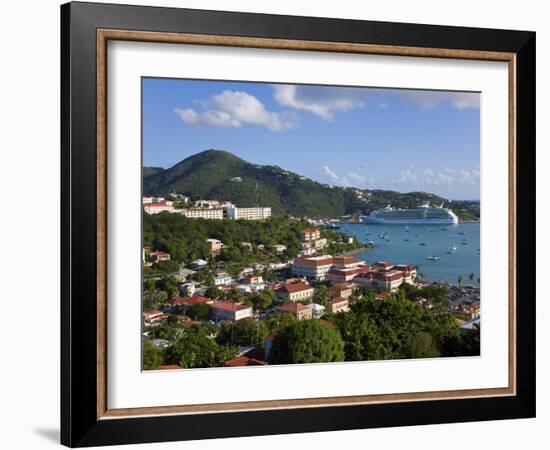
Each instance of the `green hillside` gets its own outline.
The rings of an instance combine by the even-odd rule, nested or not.
[[[145,178],[152,175],[163,171],[165,169],[161,167],[143,167],[142,172],[142,176]]]
[[[319,183],[276,166],[262,166],[247,162],[228,152],[219,150],[207,150],[187,158],[168,169],[144,176],[143,187],[145,195],[166,195],[171,192],[175,192],[190,196],[194,199],[210,199],[229,200],[242,207],[258,205],[271,207],[274,215],[290,214],[296,216],[341,216],[358,212],[365,213],[391,203],[394,207],[415,207],[422,201],[444,202],[443,198],[421,192],[403,194],[391,191],[362,191],[353,188],[333,187]],[[364,198],[359,198],[358,193],[362,194]]]

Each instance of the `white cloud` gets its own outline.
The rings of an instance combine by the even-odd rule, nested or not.
[[[420,106],[425,109],[433,109],[444,103],[448,103],[460,110],[480,107],[480,94],[476,93],[464,92],[434,91],[395,90],[390,94],[394,99]]]
[[[246,125],[261,126],[275,132],[290,130],[297,126],[297,119],[294,114],[284,112],[280,113],[268,111],[263,104],[256,97],[245,92],[227,90],[210,98],[199,102],[207,111],[198,112],[191,108],[183,109],[176,108],[175,111],[184,123],[191,126],[202,126],[239,128]]]
[[[472,185],[471,186],[479,185],[480,179],[480,171],[476,169],[471,170],[463,169],[453,169],[447,168],[440,170],[435,170],[431,168],[409,168],[401,171],[400,175],[395,181],[397,184],[409,186],[414,185],[418,188],[423,188],[427,186],[443,186],[447,187]]]
[[[354,182],[360,186],[364,184],[366,182],[367,178],[357,173],[352,171],[348,171],[347,173],[347,177],[353,182]]]
[[[352,88],[330,88],[319,86],[274,85],[274,98],[280,105],[298,110],[307,111],[325,120],[331,121],[334,117],[334,112],[344,112],[353,109],[363,107],[365,104],[364,98],[365,93],[360,90]]]
[[[326,176],[332,180],[335,181],[339,180],[339,179],[338,175],[327,166],[326,165],[323,167],[323,171]]]

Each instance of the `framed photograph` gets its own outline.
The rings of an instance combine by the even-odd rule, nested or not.
[[[535,33],[531,32],[71,2],[61,7],[62,97],[62,380],[62,443],[71,447],[535,417]]]

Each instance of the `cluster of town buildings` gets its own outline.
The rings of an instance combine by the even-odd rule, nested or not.
[[[299,256],[284,263],[254,264],[244,268],[236,277],[218,269],[213,274],[213,283],[223,294],[221,299],[212,299],[205,296],[207,286],[181,278],[179,295],[169,300],[162,310],[144,311],[143,318],[147,329],[163,322],[171,314],[183,322],[193,323],[186,313],[197,304],[208,305],[209,316],[207,320],[215,324],[226,322],[232,323],[245,320],[264,320],[274,314],[290,314],[299,320],[319,320],[328,326],[335,326],[323,317],[326,313],[348,312],[354,291],[366,286],[373,288],[378,299],[383,300],[405,283],[416,284],[417,270],[414,266],[381,261],[371,264],[348,255],[323,255],[319,252],[327,246],[327,240],[321,237],[321,229],[311,226],[300,231],[302,250]],[[465,313],[473,319],[462,326],[471,328],[479,319],[479,289],[458,288],[448,291],[452,311]],[[225,366],[265,365],[270,350],[272,335],[260,345],[240,349],[237,357],[225,362]],[[266,289],[274,291],[276,300],[272,305],[261,311],[255,311],[249,303],[230,300],[232,293],[237,292],[249,298]],[[186,264],[189,269],[183,269],[187,274],[208,269],[209,262],[199,259]],[[147,252],[147,261],[157,262],[169,260],[171,254],[161,251]],[[275,281],[266,281],[258,273],[267,268],[274,270],[284,269]],[[216,239],[207,239],[213,255],[224,251],[224,243]],[[218,209],[219,204],[202,201],[197,207],[206,211]],[[156,338],[155,344],[166,347],[171,343]],[[278,244],[274,248],[277,253],[286,251],[286,246]],[[253,248],[251,243],[242,242],[240,246]],[[319,289],[324,289],[323,300],[317,294]],[[178,368],[166,365],[165,369]]]
[[[172,200],[161,197],[143,196],[143,208],[145,213],[150,214],[157,214],[162,212],[177,213],[190,218],[199,218],[211,220],[221,220],[225,218],[249,220],[264,220],[271,217],[271,208],[259,206],[253,207],[238,207],[234,204],[227,201],[211,200],[198,200],[193,203],[189,197],[172,194],[171,197],[176,199],[176,203]]]
[[[380,262],[370,265],[363,261],[350,256],[338,256],[309,254],[309,250],[323,248],[326,244],[326,239],[322,239],[320,229],[311,227],[301,231],[300,236],[304,252],[298,257],[281,266],[289,269],[292,277],[268,283],[263,280],[262,276],[254,274],[255,270],[266,268],[263,265],[244,269],[238,277],[232,277],[227,273],[219,271],[214,274],[214,285],[223,291],[254,295],[268,288],[275,292],[278,304],[269,311],[292,314],[299,320],[310,319],[319,319],[327,312],[335,313],[348,311],[350,298],[355,290],[367,285],[373,287],[381,298],[395,290],[403,283],[414,283],[417,275],[416,267],[406,265],[397,265],[386,262]],[[235,321],[255,317],[251,306],[234,302],[230,300],[216,301],[195,294],[195,285],[191,283],[182,283],[182,297],[176,297],[169,302],[169,309],[185,307],[201,302],[209,305],[211,312],[211,320],[217,323],[223,321]],[[315,292],[321,284],[330,288],[330,300],[323,305],[314,302]],[[158,261],[170,259],[169,253],[156,251],[149,254],[149,258]],[[223,251],[223,243],[215,239],[208,239],[214,253]],[[205,260],[195,260],[189,266],[196,270],[205,270],[208,264]],[[153,312],[153,317],[145,317],[146,322],[159,319],[162,315]]]

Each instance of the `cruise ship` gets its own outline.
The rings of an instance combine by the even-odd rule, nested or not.
[[[390,204],[387,207],[373,211],[367,216],[361,218],[362,222],[372,224],[454,224],[458,223],[458,218],[452,210],[443,207],[443,204],[439,206],[431,206],[428,201],[414,209],[402,209],[392,208]]]

